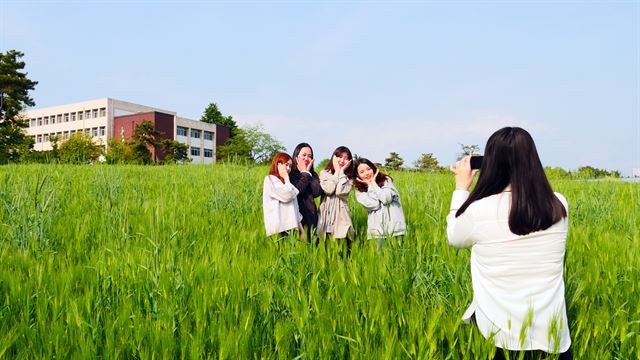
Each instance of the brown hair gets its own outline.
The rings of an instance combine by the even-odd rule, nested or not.
[[[345,152],[348,156],[349,160],[353,160],[352,152],[345,146],[338,146],[334,151],[330,158],[325,170],[329,171],[333,175],[336,171],[333,166],[333,156],[337,156],[340,157]],[[352,179],[354,176],[354,165],[353,161],[352,162],[344,172],[348,179]]]

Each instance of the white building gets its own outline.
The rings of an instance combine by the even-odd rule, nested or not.
[[[24,112],[29,124],[25,132],[35,140],[34,150],[40,151],[52,149],[50,138],[57,136],[61,141],[78,132],[83,132],[92,136],[95,142],[106,147],[108,140],[114,139],[118,140],[132,135],[134,127],[139,123],[146,120],[153,122],[156,128],[165,134],[164,138],[169,138],[189,145],[188,153],[193,163],[199,164],[215,162],[216,147],[225,143],[229,136],[229,128],[180,117],[174,112],[152,107],[109,98],[104,98],[76,103],[43,108],[32,109]]]

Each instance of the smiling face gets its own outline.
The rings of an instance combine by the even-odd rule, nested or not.
[[[357,173],[359,178],[364,181],[370,181],[373,176],[374,176],[374,172],[369,165],[363,163],[357,166]]]
[[[345,166],[350,159],[348,153],[344,152],[339,155],[335,155],[335,158],[337,159],[339,167],[341,168]]]
[[[303,147],[300,151],[297,156],[297,163],[303,164],[307,167],[312,160],[313,160],[313,156],[311,148],[307,147]]]

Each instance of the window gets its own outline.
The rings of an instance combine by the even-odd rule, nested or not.
[[[70,136],[74,135],[76,132],[76,130],[70,130]]]
[[[194,156],[200,156],[200,148],[196,147],[192,147],[191,150],[191,155]]]
[[[91,130],[90,128],[86,128],[84,132],[85,132],[86,135],[90,135],[91,134]]]
[[[100,128],[100,136],[105,136],[106,132],[106,128],[103,126],[101,127]]]
[[[177,129],[177,135],[180,136],[187,136],[187,132],[188,130],[187,128],[178,126]]]
[[[201,131],[196,129],[191,129],[191,137],[194,138],[200,138],[201,136]]]
[[[92,111],[89,110],[85,111],[85,117],[86,119],[90,119],[91,117],[91,112]]]
[[[37,118],[38,126],[42,126],[42,118]]]
[[[36,141],[37,143],[41,143],[42,141],[42,135],[37,135],[37,139]]]
[[[67,113],[68,114],[64,114],[64,120],[65,122],[69,122],[69,114]]]
[[[204,157],[207,158],[212,158],[213,153],[212,149],[204,149]]]
[[[69,131],[65,131],[64,134],[64,138],[67,139],[70,137],[70,133]]]
[[[49,140],[49,134],[44,134],[44,142],[50,141]]]
[[[50,121],[51,124],[55,124],[56,122],[55,116],[51,116]]]
[[[101,108],[100,111],[100,117],[105,117],[106,115],[106,108]]]
[[[57,117],[57,121],[58,123],[62,122],[62,114],[58,114]]]
[[[78,120],[83,120],[83,112],[81,111],[79,112],[78,113]]]
[[[98,135],[98,129],[99,128],[96,127],[92,128],[92,135],[93,137],[97,137]]]
[[[48,117],[44,117],[45,123],[45,125],[48,125],[49,123],[49,117],[47,116]]]
[[[34,118],[30,119],[31,121],[31,127],[35,127],[37,123],[36,119]]]
[[[76,113],[74,112],[75,113],[71,113],[71,121],[76,121]]]
[[[98,109],[93,109],[93,118],[98,118]]]
[[[208,131],[204,131],[204,140],[213,140],[213,133]]]

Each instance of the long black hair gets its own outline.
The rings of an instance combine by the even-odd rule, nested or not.
[[[293,164],[292,169],[297,171],[297,157],[302,149],[306,147],[308,147],[311,151],[312,158],[314,158],[314,154],[313,149],[308,143],[303,142],[303,143],[298,144],[295,148],[293,152],[292,159]],[[313,174],[314,172],[314,168],[313,163],[309,171]]]
[[[555,195],[546,176],[531,135],[523,129],[518,127],[505,127],[495,132],[487,141],[484,157],[476,186],[467,199],[456,213],[456,217],[461,215],[467,208],[473,202],[492,195],[500,193],[510,184],[512,197],[509,218],[509,228],[514,234],[525,235],[532,232],[546,229],[568,215],[566,210],[560,201]]]

